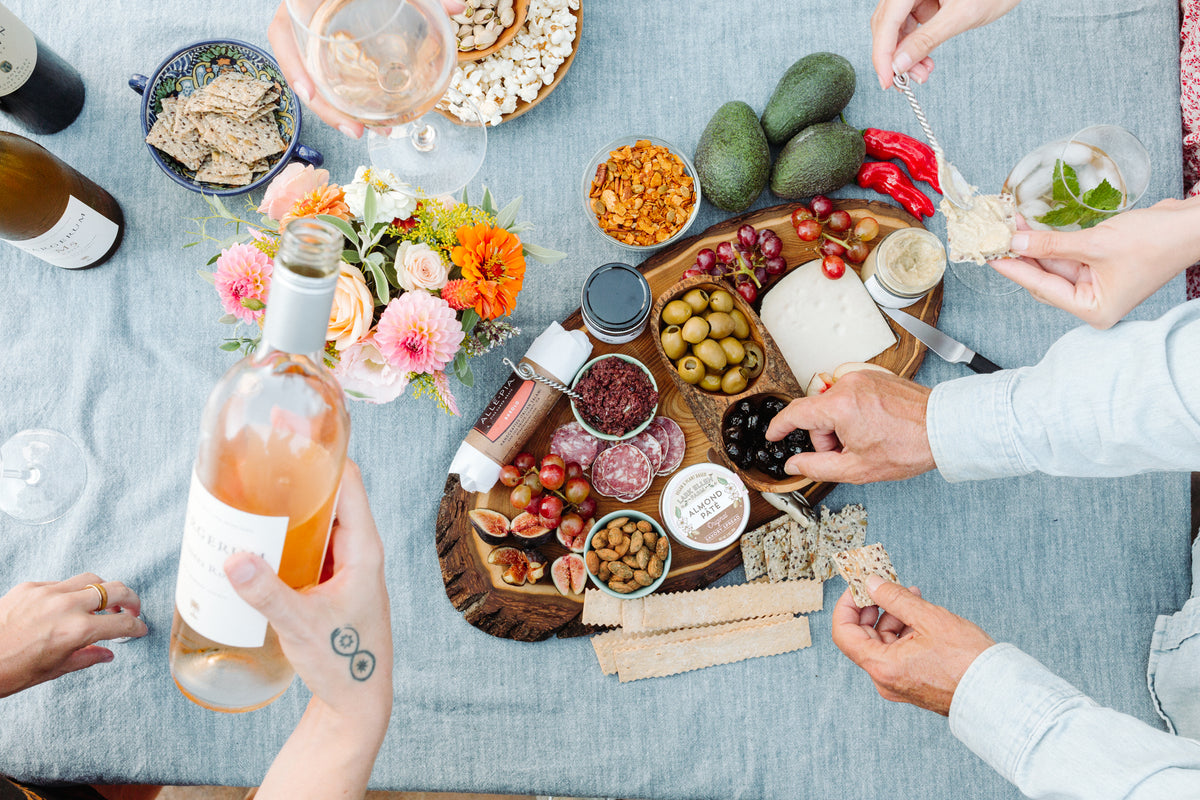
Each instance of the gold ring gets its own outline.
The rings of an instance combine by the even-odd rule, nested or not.
[[[93,583],[84,588],[90,588],[95,590],[98,594],[98,605],[93,613],[99,612],[107,608],[108,602],[108,595],[106,589],[100,584]]]

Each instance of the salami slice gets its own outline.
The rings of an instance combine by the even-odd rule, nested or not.
[[[593,480],[598,474],[605,488],[611,489],[613,497],[627,497],[645,492],[655,476],[649,458],[639,449],[628,443],[621,443],[607,450],[598,457],[593,466]]]
[[[629,439],[628,443],[642,451],[650,460],[652,472],[656,473],[663,464],[666,452],[656,437],[647,431],[643,432]]]
[[[670,438],[666,428],[662,422],[663,417],[657,417],[647,426],[646,431],[656,438],[659,443],[662,450],[663,456],[660,462],[658,469],[665,467],[667,463],[667,458],[670,447]]]
[[[660,416],[654,420],[653,425],[665,431],[669,441],[662,464],[657,471],[657,475],[667,475],[675,471],[682,465],[686,452],[686,438],[680,426],[671,418]]]
[[[586,431],[578,422],[571,422],[561,426],[554,431],[550,445],[550,452],[559,455],[566,463],[577,462],[585,471],[590,468],[598,454],[604,449],[602,441]]]

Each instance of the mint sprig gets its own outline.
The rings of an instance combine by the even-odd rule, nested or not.
[[[1076,224],[1083,228],[1091,228],[1115,214],[1124,199],[1123,193],[1105,179],[1097,186],[1080,195],[1080,188],[1077,174],[1070,165],[1059,159],[1055,164],[1051,210],[1034,219],[1039,222],[1056,228]]]

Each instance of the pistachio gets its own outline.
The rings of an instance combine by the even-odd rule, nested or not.
[[[475,48],[475,40],[473,35],[469,35],[459,39],[459,51],[467,51]]]
[[[490,46],[495,43],[498,37],[498,33],[489,29],[485,28],[482,33],[476,33],[475,38],[476,49],[482,49]]]
[[[516,18],[515,13],[510,6],[497,12],[502,25],[507,28],[513,25]]]
[[[487,23],[493,20],[495,13],[493,10],[484,8],[479,10],[474,14],[473,21],[477,23]]]

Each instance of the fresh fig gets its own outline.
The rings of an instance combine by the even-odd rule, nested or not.
[[[588,533],[594,524],[594,520],[588,519],[582,526],[578,533],[572,536],[568,533],[564,532],[564,526],[560,525],[556,530],[556,537],[559,543],[566,549],[574,553],[583,553]]]
[[[526,578],[528,583],[535,583],[544,575],[547,564],[547,559],[542,555],[540,551],[532,549],[522,551],[528,562],[528,574]]]
[[[496,511],[481,508],[469,511],[468,515],[471,525],[482,540],[487,544],[498,545],[505,543],[508,539],[510,522],[506,516]]]
[[[551,566],[552,579],[557,590],[565,596],[577,595],[583,593],[586,583],[586,571],[583,557],[575,553],[570,553],[556,559]]]
[[[537,516],[528,512],[523,512],[513,519],[509,527],[510,532],[521,546],[528,548],[535,547],[550,541],[554,534],[554,529],[546,527],[542,524]]]
[[[513,585],[523,585],[526,581],[529,571],[529,559],[525,552],[515,547],[506,546],[494,548],[488,555],[488,563],[506,567],[501,577],[504,582]]]

